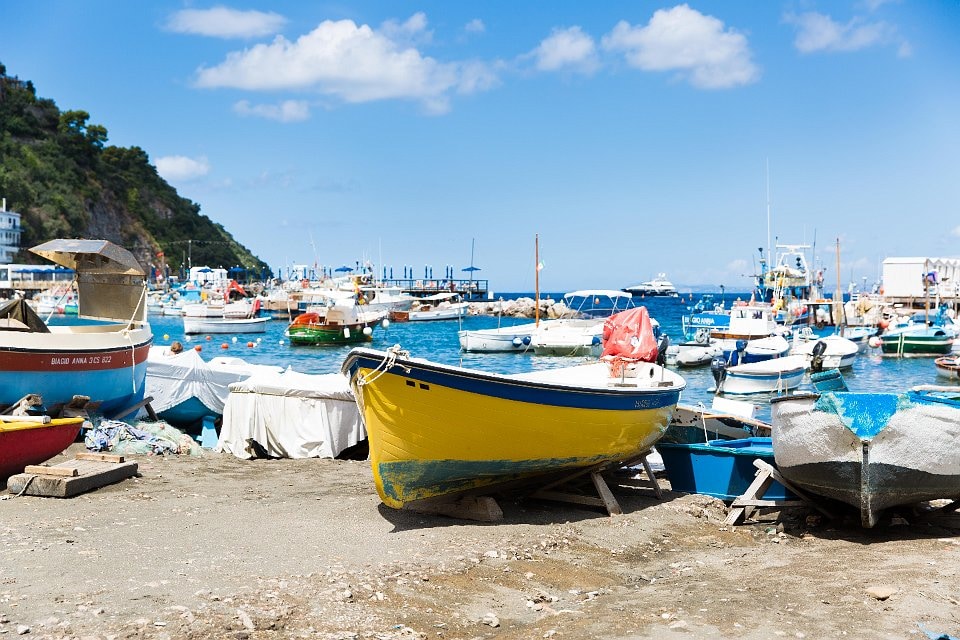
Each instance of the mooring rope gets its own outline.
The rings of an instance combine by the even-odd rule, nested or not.
[[[405,358],[409,358],[409,352],[402,349],[401,345],[396,344],[386,350],[386,355],[379,365],[367,374],[357,378],[357,385],[360,387],[374,382],[381,376],[389,371],[396,363],[398,357]]]

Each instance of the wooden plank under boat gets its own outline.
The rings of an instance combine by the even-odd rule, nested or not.
[[[40,420],[4,422],[0,420],[0,481],[4,482],[12,475],[23,472],[26,466],[40,463],[62,452],[76,439],[83,422],[83,417],[50,419],[47,423]]]
[[[906,394],[837,392],[784,396],[771,400],[773,429],[772,440],[777,465],[785,478],[812,493],[841,501],[860,509],[863,527],[874,527],[883,509],[935,499],[960,497],[960,400],[939,399],[918,388]]]
[[[550,473],[633,459],[653,445],[665,431],[685,383],[679,375],[650,362],[637,362],[623,367],[623,376],[611,377],[610,366],[604,362],[512,375],[490,373],[416,359],[394,348],[387,352],[357,347],[347,356],[342,369],[348,374],[367,428],[372,469],[378,493],[386,505],[397,509],[414,502]]]

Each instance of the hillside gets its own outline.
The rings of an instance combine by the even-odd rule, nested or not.
[[[0,63],[0,195],[7,200],[8,209],[21,213],[22,232],[18,262],[36,262],[27,248],[56,237],[107,239],[132,251],[145,267],[160,264],[161,253],[173,273],[179,270],[189,247],[192,265],[243,266],[259,272],[268,266],[235,240],[222,226],[202,215],[198,204],[182,197],[158,175],[146,152],[138,147],[125,148],[107,145],[107,128],[89,122],[90,116],[86,111],[60,111],[52,99],[38,97],[32,83],[7,75],[5,66]]]

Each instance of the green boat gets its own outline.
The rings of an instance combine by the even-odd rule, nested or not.
[[[331,345],[359,343],[372,341],[374,330],[386,321],[382,312],[363,311],[359,305],[337,305],[328,307],[311,308],[305,313],[298,315],[284,332],[292,345]]]
[[[947,354],[951,352],[953,345],[953,336],[941,326],[911,325],[893,330],[880,336],[882,353],[886,355],[909,356],[934,356]]]

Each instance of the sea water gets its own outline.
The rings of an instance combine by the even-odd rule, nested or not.
[[[496,373],[516,373],[574,365],[591,359],[534,355],[532,350],[502,353],[465,353],[460,350],[457,332],[462,329],[476,330],[531,322],[531,319],[488,316],[468,316],[460,320],[417,322],[393,322],[386,328],[375,328],[372,341],[361,345],[380,350],[398,344],[414,357]],[[337,372],[353,345],[331,346],[292,346],[283,334],[289,323],[285,320],[269,320],[265,334],[184,336],[182,318],[151,315],[149,319],[154,335],[154,345],[165,346],[176,340],[182,342],[186,348],[199,347],[205,360],[220,355],[238,357],[251,363],[277,365],[312,374]],[[932,358],[897,358],[881,356],[879,349],[869,349],[867,353],[859,355],[852,368],[842,372],[851,391],[901,392],[920,384],[950,384],[946,379],[937,377]],[[689,296],[677,298],[661,297],[634,298],[636,304],[645,306],[674,344],[682,342],[681,317],[692,303]],[[714,380],[709,366],[678,369],[688,383],[680,401],[687,404],[710,406],[713,399]],[[774,393],[727,397],[749,401],[757,406],[757,418],[769,418],[769,401]],[[505,299],[534,296],[519,294],[502,294]],[[807,377],[799,390],[813,390]]]

